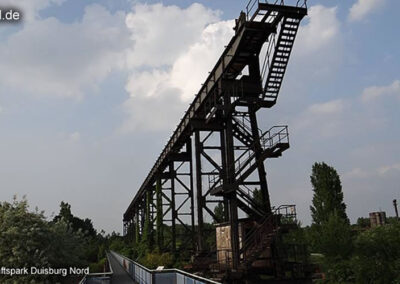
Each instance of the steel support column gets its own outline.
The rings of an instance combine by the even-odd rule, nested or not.
[[[225,132],[225,140],[224,159],[225,163],[224,192],[224,196],[227,196],[229,199],[229,220],[231,228],[231,238],[232,260],[232,266],[233,270],[237,270],[239,266],[240,255],[239,248],[240,248],[239,241],[238,216],[238,209],[236,193],[237,189],[237,185],[235,185],[235,157],[234,146],[231,111],[231,98],[229,92],[223,92],[224,104]]]
[[[171,229],[171,237],[172,253],[175,257],[176,253],[176,218],[175,199],[175,174],[174,163],[172,160],[169,165],[169,172],[171,176],[171,213],[172,217],[171,224],[172,222]]]
[[[252,134],[254,138],[254,148],[256,161],[257,165],[258,175],[260,183],[260,188],[262,195],[262,199],[263,205],[267,214],[271,214],[271,207],[268,189],[265,166],[261,157],[263,151],[260,142],[260,138],[258,125],[256,116],[256,112],[253,106],[249,106],[249,116],[251,124]]]
[[[203,241],[204,231],[203,209],[204,205],[202,187],[202,171],[201,160],[202,144],[200,141],[200,132],[198,129],[195,133],[195,142],[196,172],[196,176],[197,210],[198,231],[197,238],[197,248],[198,252],[203,251],[204,245]]]
[[[195,211],[194,204],[194,193],[193,172],[193,160],[192,145],[192,141],[193,140],[189,139],[186,144],[186,151],[189,157],[189,188],[188,193],[190,200],[190,211],[191,231],[191,236],[192,250],[195,251],[196,249],[195,225],[195,214],[194,209]]]

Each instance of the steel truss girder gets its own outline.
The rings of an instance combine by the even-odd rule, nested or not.
[[[163,243],[164,249],[169,250],[175,253],[189,243],[194,250],[194,214],[193,210],[194,206],[193,191],[192,158],[191,144],[189,140],[185,145],[185,149],[172,155],[169,164],[159,176],[161,189],[161,200],[162,214],[161,218],[162,222],[162,226],[167,225],[171,231],[171,240],[167,243]],[[177,223],[181,225],[185,231],[184,236],[187,236],[185,242],[178,247]],[[154,220],[158,217],[155,215]]]

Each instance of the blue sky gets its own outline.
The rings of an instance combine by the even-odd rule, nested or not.
[[[71,203],[74,215],[91,218],[98,229],[122,231],[122,215],[190,101],[232,35],[232,21],[244,7],[246,1],[143,1],[17,0],[1,0],[0,5],[12,5],[24,11],[24,23],[11,25],[0,23],[0,148],[0,200],[10,201],[15,193],[20,197],[26,195],[31,205],[45,210],[48,216],[57,211],[61,200]],[[375,210],[386,210],[388,215],[393,215],[392,200],[399,197],[400,157],[399,153],[400,45],[397,18],[400,2],[393,0],[316,1],[309,1],[309,17],[303,21],[278,103],[273,109],[259,111],[260,127],[266,129],[276,124],[288,124],[291,137],[291,147],[281,158],[267,162],[271,198],[274,204],[297,203],[300,221],[307,225],[310,221],[309,208],[312,196],[309,178],[313,161],[324,161],[336,168],[341,176],[348,213],[352,221]]]

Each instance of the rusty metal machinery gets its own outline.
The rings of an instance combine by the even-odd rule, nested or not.
[[[171,230],[171,242],[163,245],[172,252],[177,252],[182,245],[177,243],[177,224],[184,228],[180,233],[185,235],[195,254],[204,251],[204,221],[227,222],[230,226],[232,270],[238,270],[242,262],[239,235],[239,216],[245,214],[255,222],[261,223],[272,215],[264,163],[266,159],[279,157],[289,146],[288,126],[274,126],[266,131],[259,130],[256,113],[261,109],[273,107],[276,103],[301,20],[307,13],[306,1],[294,1],[292,6],[285,5],[284,1],[276,1],[272,4],[262,1],[250,1],[245,10],[236,21],[235,33],[185,114],[123,216],[124,233],[134,232],[140,236],[146,230],[154,230],[157,225],[167,225]],[[218,216],[214,213],[214,206],[220,203],[224,205],[224,217]],[[253,195],[256,189],[261,192],[262,202],[256,202]],[[150,223],[150,229],[144,225],[146,218]]]

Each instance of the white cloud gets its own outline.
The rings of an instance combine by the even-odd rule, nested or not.
[[[340,23],[336,16],[337,12],[337,7],[327,7],[320,5],[315,5],[310,8],[308,18],[310,22],[305,25],[300,27],[298,36],[298,40],[296,40],[296,49],[300,55],[308,55],[312,54],[316,51],[323,49],[329,48],[330,45],[336,41],[340,31]]]
[[[128,14],[126,18],[126,24],[131,32],[131,38],[134,42],[134,47],[128,57],[128,64],[133,67],[144,66],[158,67],[171,64],[192,44],[196,41],[206,25],[219,20],[219,12],[213,11],[200,4],[195,3],[184,9],[174,6],[165,6],[162,4],[149,5],[145,4],[138,4],[134,6],[133,12]]]
[[[174,126],[179,123],[179,118],[182,117],[187,105],[180,99],[180,90],[171,87],[165,86],[163,82],[159,82],[155,95],[151,96],[143,95],[130,97],[124,104],[124,108],[128,116],[119,130],[125,132],[129,132],[140,129],[144,129],[154,131],[167,130],[171,132],[174,130]]]
[[[69,135],[69,139],[68,140],[72,142],[77,142],[79,141],[81,136],[79,132],[74,132]]]
[[[323,103],[315,104],[311,105],[308,109],[308,111],[312,114],[335,114],[339,113],[343,111],[345,106],[344,101],[340,99],[336,99],[338,100],[335,100]]]
[[[128,116],[121,129],[123,131],[131,131],[137,129],[148,129],[152,130],[173,129],[197,92],[226,45],[233,34],[234,21],[219,21],[219,12],[212,11],[199,4],[194,4],[183,10],[175,6],[151,5],[139,5],[135,7],[133,12],[128,15],[126,22],[131,31],[134,44],[128,56],[128,64],[132,71],[125,88],[131,97],[124,103],[124,108]],[[183,21],[188,24],[182,25]]]
[[[400,82],[399,80],[395,80],[392,84],[385,86],[372,86],[365,89],[364,90],[362,94],[362,99],[364,102],[368,102],[384,96],[393,96],[391,95],[398,96],[400,99]]]
[[[383,166],[378,169],[378,173],[380,176],[384,176],[392,172],[400,172],[400,163],[396,163],[396,164],[389,165],[387,166]]]
[[[293,87],[297,91],[304,87],[304,83],[314,84],[313,80],[319,80],[323,78],[332,78],[342,61],[343,55],[343,42],[341,30],[341,23],[337,17],[337,7],[327,7],[320,5],[316,5],[309,8],[309,15],[303,20],[298,33],[294,47],[288,74],[293,70],[295,75],[289,87]]]
[[[201,86],[223,51],[225,46],[233,35],[234,20],[231,21],[223,21],[213,24],[208,25],[203,31],[198,41],[189,47],[175,62],[172,68],[170,81],[173,86],[182,90],[182,99],[188,101],[192,101],[193,97],[199,90]]]
[[[39,17],[38,13],[42,10],[50,6],[55,5],[60,5],[67,0],[33,0],[35,1],[29,0],[2,0],[1,5],[2,3],[2,7],[9,6],[17,8],[21,10],[24,22],[25,21],[32,21],[38,19]]]
[[[338,100],[334,100],[322,103],[314,104],[310,106],[304,111],[295,117],[292,124],[294,129],[298,131],[302,131],[306,130],[308,134],[308,137],[316,137],[320,138],[333,137],[337,135],[346,129],[346,118],[344,118],[342,114],[346,108],[346,103],[350,105],[350,101],[345,101],[341,99],[336,99]]]
[[[13,89],[37,95],[66,96],[71,97],[81,97],[88,89],[95,89],[102,80],[113,70],[123,67],[125,58],[124,53],[129,45],[128,33],[125,24],[125,14],[120,12],[112,14],[99,4],[86,7],[82,20],[71,24],[63,23],[54,18],[39,19],[24,25],[22,29],[11,35],[0,45],[0,54],[2,54],[2,63],[0,67],[0,85]]]
[[[359,21],[363,19],[369,14],[383,5],[385,1],[383,0],[358,0],[350,9],[349,13],[349,17],[348,17],[350,21]]]
[[[197,4],[195,10],[192,6],[187,9],[181,9],[174,6],[168,7],[158,5],[138,5],[131,14],[127,15],[127,23],[132,32],[132,38],[135,44],[129,56],[129,65],[136,69],[129,78],[126,88],[130,95],[130,99],[124,105],[129,117],[122,127],[125,131],[141,128],[164,129],[174,127],[180,117],[195,94],[220,55],[233,34],[234,21],[220,21],[215,23],[218,13],[208,10]],[[309,15],[309,22],[300,28],[295,50],[298,59],[305,60],[316,74],[321,74],[324,68],[337,64],[337,56],[340,51],[340,23],[336,16],[337,7],[330,8],[318,5],[310,8]],[[342,100],[337,100],[332,102],[311,107],[309,111],[319,114],[336,112],[344,108]],[[185,18],[190,14],[192,19],[196,19],[197,23],[182,27],[180,19]],[[175,103],[170,109],[163,107],[167,101],[161,96],[166,96]],[[148,106],[152,109],[157,109],[157,114],[149,112],[144,106]],[[139,66],[146,66],[145,71],[137,71]],[[169,35],[169,39],[165,40],[165,35]],[[333,64],[326,63],[331,60]],[[158,116],[161,120],[156,122]],[[305,64],[300,64],[303,69]],[[173,110],[177,111],[175,116]]]
[[[350,171],[344,174],[345,179],[346,178],[355,179],[364,179],[368,178],[385,177],[391,174],[398,174],[399,171],[400,173],[400,163],[394,163],[394,164],[383,166],[373,168],[369,170],[362,169],[358,167],[354,168]]]
[[[356,178],[356,179],[360,178],[361,179],[366,178],[371,175],[366,171],[360,168],[355,168],[350,171],[344,174],[343,176],[346,178]]]

